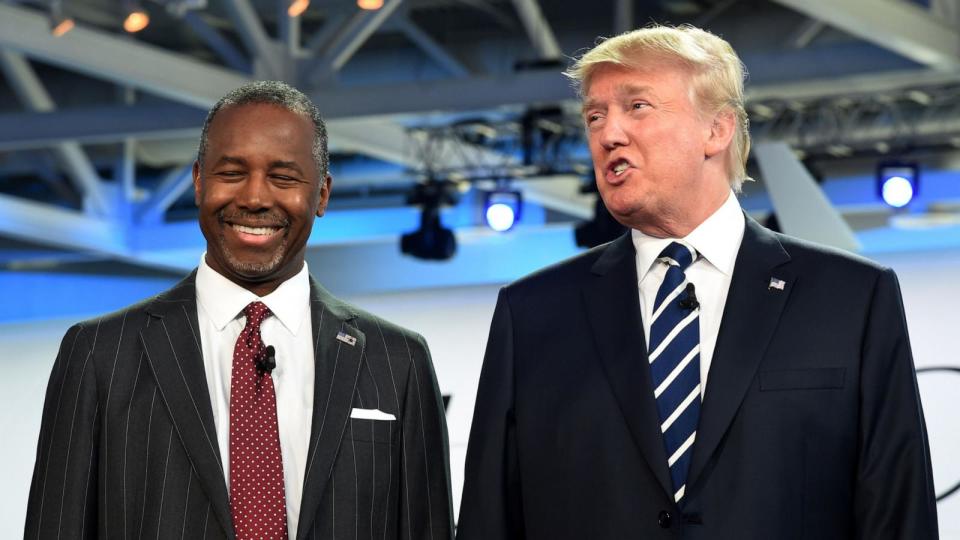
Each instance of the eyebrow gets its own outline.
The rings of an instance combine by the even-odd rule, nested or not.
[[[627,83],[625,83],[618,86],[616,90],[618,97],[629,96],[644,93],[650,93],[654,90],[651,86],[645,85],[638,85]],[[590,98],[584,100],[582,105],[581,112],[584,113],[589,109],[596,107],[601,101]]]
[[[297,163],[293,161],[276,160],[269,163],[269,169],[285,168],[293,170],[303,175],[303,171]]]
[[[213,166],[218,166],[224,164],[232,164],[245,166],[247,164],[246,160],[239,157],[229,156],[221,156],[216,162]]]
[[[302,168],[295,161],[277,160],[269,162],[268,169],[276,169],[283,168],[292,170],[304,175]],[[247,161],[241,157],[231,156],[222,156],[213,166],[219,166],[225,164],[230,164],[242,166],[247,166]]]

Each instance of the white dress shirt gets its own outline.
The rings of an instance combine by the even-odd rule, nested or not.
[[[272,372],[277,402],[277,417],[283,469],[288,532],[289,539],[296,536],[313,412],[314,358],[310,306],[310,292],[309,275],[306,263],[298,274],[284,282],[273,292],[261,298],[227,279],[206,264],[204,253],[196,275],[198,313],[204,365],[227,487],[229,492],[229,406],[233,355],[236,341],[246,322],[243,310],[249,303],[260,300],[274,313],[261,324],[262,342],[275,348],[276,367]]]
[[[731,191],[725,203],[687,236],[681,239],[651,237],[637,230],[632,230],[632,239],[635,247],[641,311],[644,331],[648,348],[653,307],[657,292],[666,274],[667,265],[657,261],[658,256],[672,241],[679,240],[694,248],[700,255],[685,272],[688,281],[694,283],[697,299],[700,304],[699,324],[700,328],[700,341],[701,399],[705,394],[706,383],[737,255],[742,241],[745,227],[745,219],[735,195]]]

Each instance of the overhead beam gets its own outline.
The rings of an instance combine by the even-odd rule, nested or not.
[[[315,57],[321,55],[327,46],[343,28],[349,17],[344,12],[336,12],[329,14],[322,27],[307,39],[304,46],[308,54]]]
[[[568,80],[557,70],[524,72],[503,76],[477,76],[468,78],[439,81],[401,83],[344,89],[324,87],[312,93],[311,97],[326,117],[335,118],[441,111],[466,111],[498,107],[505,105],[518,104],[553,103],[574,98],[574,93]]]
[[[197,11],[188,11],[184,14],[183,19],[195,34],[203,40],[207,45],[214,52],[232,69],[246,74],[252,71],[252,65],[246,56],[242,53],[217,30],[207,23]]]
[[[21,240],[72,249],[114,255],[119,255],[125,253],[124,229],[105,219],[94,218],[77,212],[57,208],[52,205],[28,201],[0,193],[0,235],[7,236]]]
[[[895,52],[914,61],[937,69],[952,70],[960,67],[960,33],[955,25],[945,23],[932,15],[929,10],[913,3],[900,0],[846,0],[839,2],[832,0],[776,0],[776,2],[796,10],[810,17],[821,20],[854,36]]]
[[[257,78],[280,78],[282,74],[279,69],[279,46],[268,36],[256,11],[249,0],[225,0],[224,4],[237,32],[249,54],[253,58],[254,70]]]
[[[513,4],[534,47],[540,57],[546,59],[557,59],[562,56],[562,52],[551,27],[544,15],[537,0],[513,0]]]
[[[758,164],[780,226],[784,233],[807,240],[855,252],[861,250],[861,245],[850,227],[843,218],[837,208],[833,206],[807,169],[796,157],[790,147],[786,143],[772,142],[756,144],[753,152]]]
[[[49,63],[98,78],[133,87],[178,101],[202,107],[210,107],[225,93],[250,81],[251,77],[229,70],[198,61],[186,56],[103,32],[79,26],[58,39],[49,33],[49,21],[43,14],[10,5],[0,4],[0,46]]]
[[[905,89],[929,87],[956,83],[960,75],[960,70],[954,70],[949,72],[919,69],[849,76],[848,77],[816,79],[779,84],[772,84],[748,87],[745,96],[747,102],[775,99],[791,100],[803,100],[836,96],[851,96],[900,91]]]
[[[105,196],[99,176],[80,146],[77,142],[63,141],[53,146],[58,158],[68,175],[81,190],[93,213],[100,215],[107,215],[113,207]],[[0,48],[0,67],[4,73],[8,82],[20,100],[28,109],[38,112],[50,112],[56,110],[56,105],[29,63],[21,54]]]
[[[322,65],[318,66],[317,73],[313,78],[314,80],[321,79],[327,74],[338,71],[348,62],[359,49],[394,13],[398,7],[402,4],[403,0],[386,0],[381,8],[375,11],[358,11],[338,34],[323,53],[322,60]]]
[[[166,210],[184,194],[192,185],[192,164],[172,169],[168,172],[150,197],[140,205],[137,211],[137,220],[141,222],[162,222]]]
[[[495,21],[503,28],[509,30],[517,30],[517,25],[514,19],[506,12],[492,5],[486,0],[455,0],[456,2],[470,7],[485,13]]]
[[[429,83],[404,83],[344,89],[330,87],[311,94],[330,126],[332,143],[337,137],[337,126],[359,118],[362,125],[369,127],[367,120],[400,114],[419,114],[439,111],[452,112],[478,110],[506,105],[530,105],[561,102],[576,99],[568,82],[558,71],[524,72],[502,77],[477,76]],[[141,105],[136,107],[112,106],[66,109],[48,113],[0,113],[0,152],[47,147],[63,141],[74,140],[82,143],[118,141],[125,137],[144,139],[196,138],[206,114],[205,110],[183,105]],[[836,79],[820,79],[781,85],[777,84],[750,87],[747,92],[747,102],[771,100],[805,100],[823,97],[893,92],[955,83],[960,74],[918,70],[852,76]]]
[[[458,60],[450,54],[447,50],[407,17],[395,16],[391,23],[433,60],[454,77],[465,77],[469,75],[469,70]]]
[[[116,105],[81,108],[42,112],[23,112],[0,114],[0,151],[12,151],[51,146],[70,140],[83,144],[107,142],[115,142],[121,138],[154,139],[197,137],[207,111],[190,106],[175,104],[157,105],[120,106]]]
[[[613,26],[615,34],[620,34],[634,29],[635,23],[633,0],[616,0],[614,10],[614,22]]]

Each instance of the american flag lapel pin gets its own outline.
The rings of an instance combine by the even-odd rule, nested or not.
[[[338,340],[343,342],[351,346],[355,345],[357,341],[357,338],[346,333],[342,331],[339,331],[336,337]]]
[[[768,287],[768,290],[776,289],[777,290],[783,291],[785,287],[786,283],[784,280],[778,278],[772,277],[770,280]]]

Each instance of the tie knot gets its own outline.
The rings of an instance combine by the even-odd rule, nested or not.
[[[249,304],[244,308],[244,313],[247,319],[247,325],[250,326],[259,327],[263,320],[271,314],[271,312],[267,306],[261,302],[257,301]]]
[[[658,259],[672,266],[678,266],[681,271],[685,271],[696,258],[696,251],[692,248],[682,243],[674,241],[670,243],[660,254]]]

